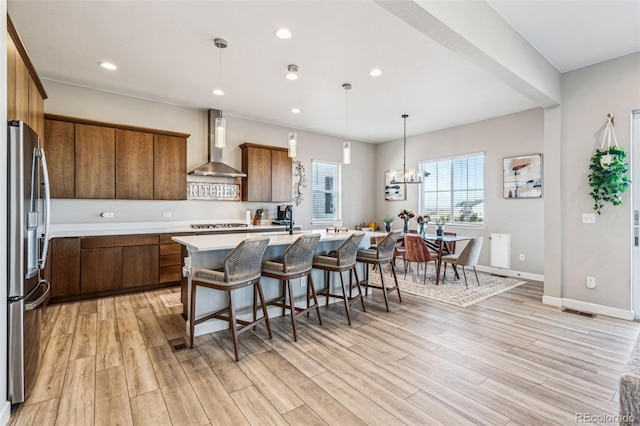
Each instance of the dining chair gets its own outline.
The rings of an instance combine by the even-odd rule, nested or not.
[[[414,262],[418,263],[418,267],[417,276],[419,277],[420,264],[424,263],[425,274],[424,278],[424,282],[426,285],[426,271],[428,262],[433,261],[437,268],[438,257],[437,253],[432,252],[428,247],[426,243],[420,235],[404,235],[404,241],[406,249],[406,259],[408,266],[405,270],[405,280],[406,278],[407,272],[411,267],[411,263]]]
[[[483,237],[478,237],[470,240],[464,248],[459,254],[451,254],[442,256],[442,261],[445,262],[445,266],[443,276],[443,282],[446,276],[446,263],[452,264],[455,272],[458,265],[462,267],[463,274],[466,288],[468,288],[467,278],[466,276],[465,267],[472,266],[475,274],[478,286],[480,285],[477,273],[475,266],[478,261],[483,241]]]
[[[195,325],[214,318],[229,322],[234,346],[235,360],[239,361],[238,350],[238,335],[261,322],[265,322],[269,337],[272,338],[271,330],[260,279],[262,262],[263,257],[269,242],[269,238],[249,238],[242,241],[226,256],[222,268],[214,270],[202,268],[194,271],[191,292],[191,302],[189,319],[190,327],[190,348],[194,347],[194,335]],[[251,285],[253,285],[260,298],[263,316],[250,322],[236,318],[236,311],[233,300],[233,291]],[[196,319],[196,290],[198,286],[227,292],[229,300],[228,307]]]

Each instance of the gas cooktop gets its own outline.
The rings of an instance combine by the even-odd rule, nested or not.
[[[194,229],[219,229],[223,228],[225,229],[234,228],[242,228],[247,227],[247,224],[241,223],[218,223],[214,224],[191,224],[190,227]]]

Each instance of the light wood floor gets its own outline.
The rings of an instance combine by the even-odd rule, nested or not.
[[[289,316],[273,319],[274,339],[268,340],[263,326],[240,336],[242,360],[234,363],[229,331],[197,337],[196,348],[173,351],[167,340],[185,337],[177,308],[168,309],[158,297],[174,289],[53,306],[49,308],[45,330],[43,367],[36,387],[28,401],[11,416],[10,424],[56,425],[153,425],[320,424],[343,425],[368,424],[384,425],[411,424],[567,425],[575,423],[575,413],[618,414],[617,381],[638,332],[640,324],[599,316],[592,319],[565,313],[540,303],[542,288],[539,283],[529,283],[464,309],[405,294],[402,305],[391,295],[392,312],[386,313],[380,293],[366,298],[367,314],[354,307],[353,327],[347,326],[341,304],[322,309],[324,325],[319,327],[315,316],[299,318],[299,342],[292,343]]]

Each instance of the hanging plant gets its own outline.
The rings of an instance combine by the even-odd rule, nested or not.
[[[588,179],[592,190],[590,194],[594,201],[594,210],[601,215],[601,210],[607,202],[616,205],[622,204],[622,200],[621,195],[628,189],[629,185],[627,155],[624,149],[618,146],[613,129],[613,116],[609,113],[601,148],[591,157],[590,172]],[[615,144],[611,146],[611,140],[612,136]],[[604,146],[606,139],[607,147]]]

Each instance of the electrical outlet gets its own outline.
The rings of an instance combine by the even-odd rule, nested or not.
[[[592,289],[596,287],[596,281],[595,277],[587,276],[586,279],[586,287]]]
[[[172,213],[170,212],[163,212],[162,217],[164,218],[168,218],[172,217]]]
[[[521,254],[523,253],[519,254],[519,260],[524,262],[525,260],[525,254]]]
[[[114,213],[112,212],[105,212],[101,213],[101,215],[103,218],[114,218]]]
[[[597,223],[596,222],[596,217],[594,213],[583,213],[582,216],[582,223],[593,224]]]

